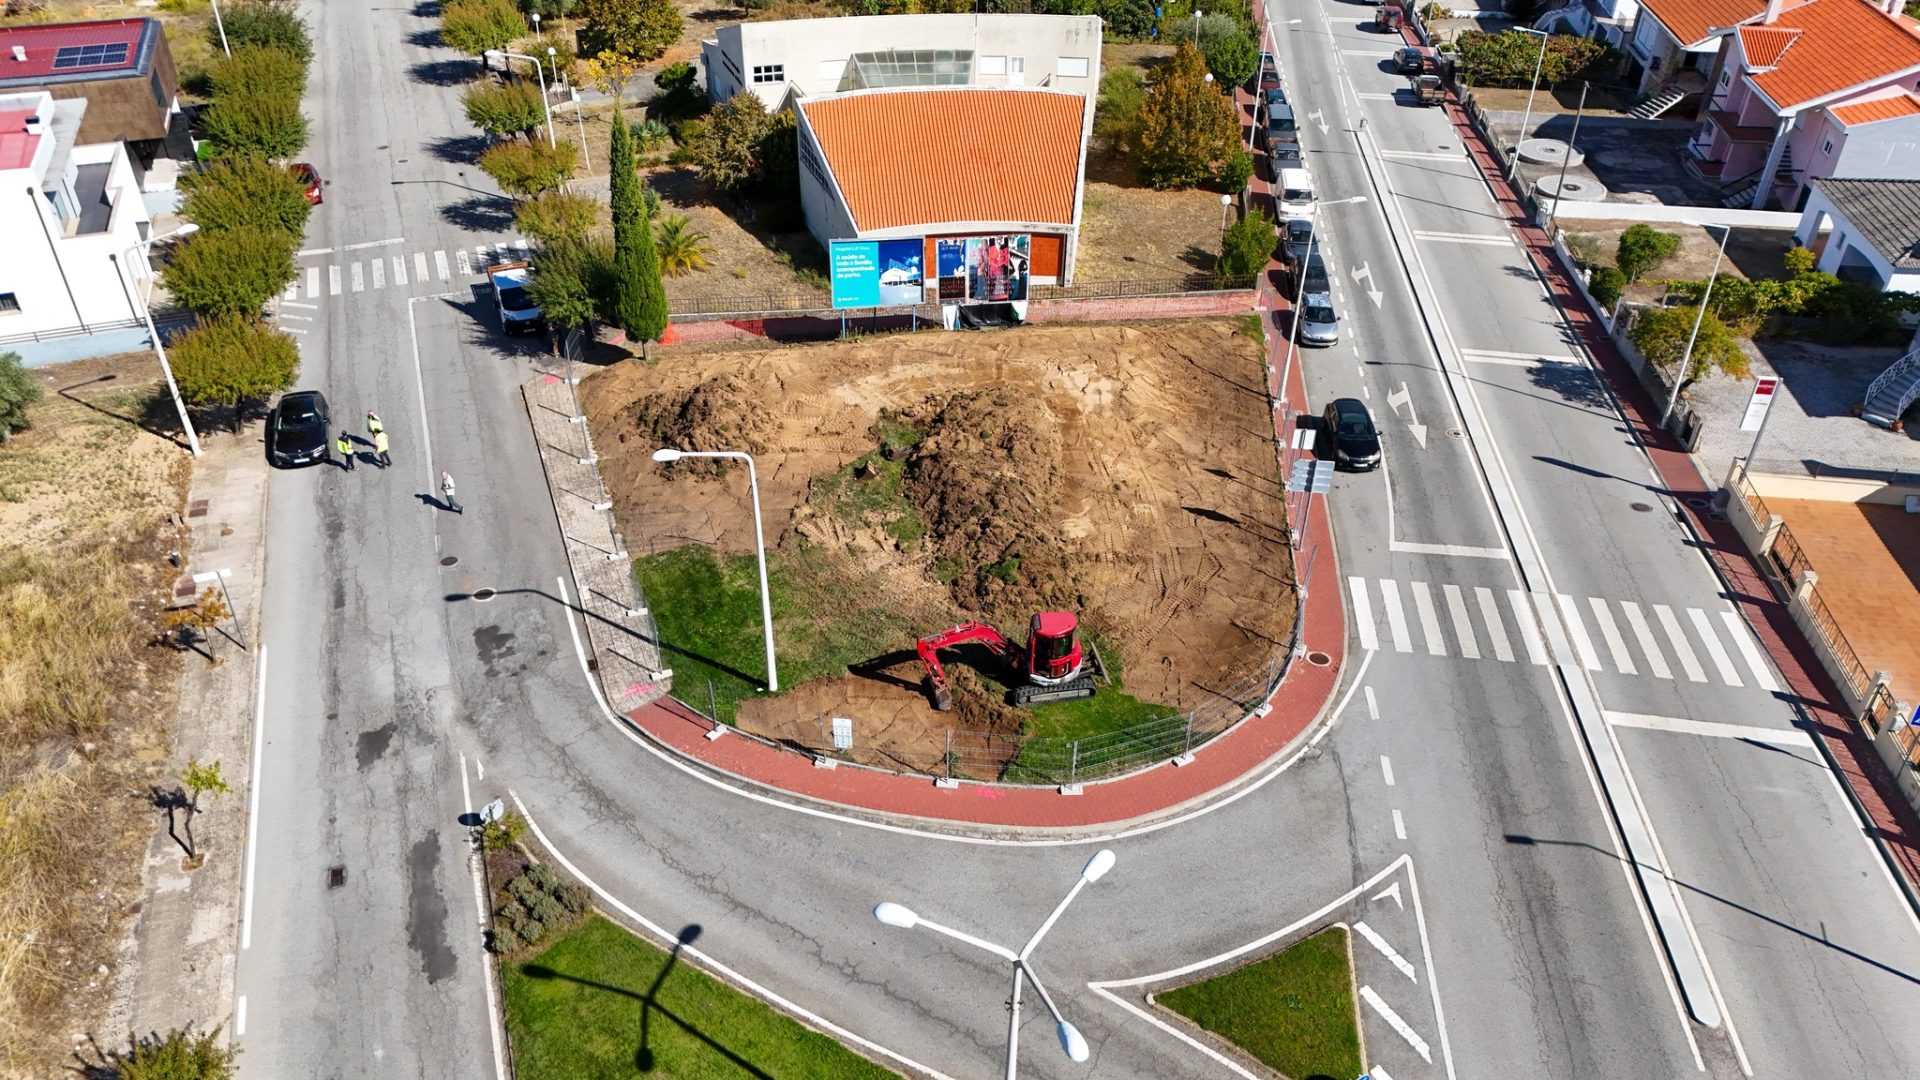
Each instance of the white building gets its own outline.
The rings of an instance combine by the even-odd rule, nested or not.
[[[56,100],[46,91],[0,95],[0,253],[0,350],[20,351],[32,363],[34,343],[121,331],[141,324],[140,294],[151,274],[144,247],[152,225],[123,142],[75,145],[87,102],[83,99]]]
[[[710,99],[721,103],[745,87],[760,96],[770,109],[785,105],[790,97],[812,97],[855,90],[910,86],[1042,87],[1094,96],[1098,89],[1102,27],[1100,17],[1011,14],[923,14],[748,22],[719,28],[714,39],[702,42],[702,58]]]
[[[1920,180],[1908,179],[1817,177],[1796,233],[1797,243],[1820,251],[1816,269],[1881,290],[1920,293]]]

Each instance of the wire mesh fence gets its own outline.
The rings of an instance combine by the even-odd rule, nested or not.
[[[1031,300],[1136,298],[1251,289],[1257,283],[1254,275],[1216,277],[1206,272],[1186,275],[1076,282],[1072,284],[1035,284],[1030,289]],[[676,316],[835,313],[831,293],[821,289],[794,289],[779,291],[714,292],[671,297],[668,301],[669,314]],[[914,309],[930,321],[938,320],[938,304],[927,304]],[[908,308],[888,309],[904,315]],[[861,315],[870,309],[857,309]]]

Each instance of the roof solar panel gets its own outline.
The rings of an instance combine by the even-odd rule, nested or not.
[[[123,65],[127,60],[129,47],[125,42],[62,47],[56,51],[53,70],[72,70],[80,68]]]

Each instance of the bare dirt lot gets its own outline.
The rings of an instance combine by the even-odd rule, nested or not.
[[[653,365],[625,364],[593,376],[583,391],[621,526],[636,556],[695,543],[735,554],[753,551],[752,519],[739,476],[656,466],[648,457],[657,446],[753,452],[770,543],[783,563],[839,579],[827,592],[848,608],[881,607],[920,635],[966,619],[986,619],[1022,639],[1029,614],[1052,606],[1076,610],[1124,668],[1127,694],[1180,711],[1265,661],[1288,638],[1295,605],[1270,413],[1257,346],[1224,319],[1115,325],[1044,326],[980,333],[931,332],[816,345],[689,353],[668,351]],[[958,721],[1001,730],[1020,721],[987,706],[961,677],[958,713],[934,713],[921,689],[910,633],[862,643],[863,659],[776,696],[744,701],[736,720],[746,731],[816,745],[825,715],[860,717],[864,740],[889,760],[918,765],[938,755],[937,735]],[[862,473],[898,479],[872,513],[846,513],[843,494]]]

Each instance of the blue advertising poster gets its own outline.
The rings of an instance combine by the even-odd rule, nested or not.
[[[833,304],[834,308],[880,307],[879,243],[874,241],[835,241],[830,246],[830,270]]]
[[[910,306],[919,304],[924,296],[924,242],[918,238],[908,239],[879,241],[877,258],[879,306],[886,307]]]

